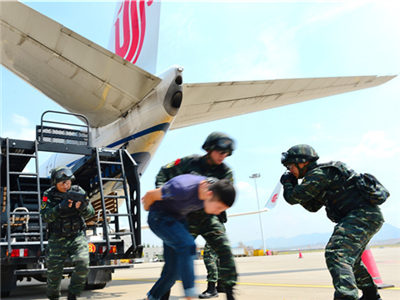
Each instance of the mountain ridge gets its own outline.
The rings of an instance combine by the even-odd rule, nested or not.
[[[316,233],[304,234],[291,237],[280,237],[266,238],[265,241],[266,248],[270,250],[279,250],[296,249],[300,248],[303,249],[324,248],[332,233],[330,232],[328,233]],[[371,245],[394,244],[400,243],[400,228],[399,228],[385,222],[382,227],[378,233],[373,237],[369,244]],[[244,244],[251,247],[256,248],[262,248],[262,243],[261,239],[257,240],[248,241],[238,244]]]

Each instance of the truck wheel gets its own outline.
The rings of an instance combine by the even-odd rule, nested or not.
[[[86,284],[85,286],[85,290],[90,290],[103,289],[106,285],[106,283],[101,283],[97,284]]]
[[[14,275],[15,267],[13,266],[2,265],[1,268],[1,297],[7,297],[11,294],[9,293],[16,288],[16,283],[17,279],[15,273]]]
[[[10,295],[10,291],[5,291],[1,290],[1,297],[3,298],[11,296]]]
[[[106,286],[107,282],[111,281],[112,277],[111,273],[113,272],[110,270],[99,270],[91,269],[88,274],[86,282],[85,289],[88,290],[102,289]]]

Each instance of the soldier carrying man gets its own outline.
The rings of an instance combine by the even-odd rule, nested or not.
[[[185,217],[188,213],[202,209],[208,214],[218,214],[232,206],[235,199],[236,192],[232,184],[227,179],[216,181],[214,179],[208,180],[203,176],[189,174],[185,174],[174,177],[161,187],[147,192],[142,199],[143,206],[145,210],[149,210],[148,221],[151,230],[163,241],[164,255],[165,263],[160,277],[147,294],[147,300],[153,300],[160,299],[174,284],[176,280],[180,278],[183,284],[186,299],[191,299],[197,296],[194,279],[194,268],[193,261],[196,251],[196,246],[193,236],[189,233]]]
[[[235,264],[223,223],[227,221],[225,212],[217,216],[213,215],[209,215],[202,209],[188,214],[187,219],[189,227],[189,232],[195,237],[201,235],[206,241],[204,256],[204,260],[208,273],[207,277],[208,285],[207,289],[198,298],[209,298],[218,296],[217,288],[219,292],[226,291],[227,295],[227,299],[233,299],[233,287],[236,283],[237,276]],[[202,147],[208,153],[204,156],[194,155],[187,156],[176,160],[161,168],[156,177],[156,188],[160,187],[169,180],[174,177],[183,174],[188,174],[201,175],[207,177],[213,177],[217,179],[227,179],[233,183],[233,178],[231,169],[223,162],[225,158],[231,155],[234,149],[234,142],[230,137],[223,133],[217,132],[212,132],[206,139]],[[163,300],[169,299],[169,292],[162,297]],[[215,286],[218,281],[218,287]]]

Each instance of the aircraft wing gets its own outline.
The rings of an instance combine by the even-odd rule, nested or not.
[[[157,77],[139,68],[100,46],[86,39],[58,23],[39,13],[27,6],[16,1],[0,1],[1,63],[7,68],[41,91],[67,110],[83,114],[88,118],[91,126],[98,127],[108,124],[122,116],[145,97],[161,80]]]
[[[211,83],[185,84],[183,90],[183,101],[179,112],[175,120],[170,129],[175,129],[206,122],[230,117],[300,102],[376,86],[385,83],[396,76],[356,76],[354,77],[334,77],[320,78],[286,79],[255,81],[223,82]]]

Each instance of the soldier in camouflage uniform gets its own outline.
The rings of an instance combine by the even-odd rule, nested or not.
[[[205,298],[218,297],[218,292],[224,292],[224,286],[228,287],[227,297],[233,297],[231,288],[235,285],[237,277],[236,269],[229,242],[225,233],[225,228],[224,224],[227,220],[226,213],[224,212],[218,216],[208,215],[202,210],[190,213],[187,217],[190,233],[195,237],[201,235],[207,241],[204,250],[204,261],[208,273],[207,278],[208,284],[207,288],[203,293],[199,295],[199,298]],[[204,156],[194,155],[184,157],[176,160],[161,168],[156,177],[156,187],[160,187],[171,178],[183,174],[193,174],[220,179],[229,179],[233,184],[233,178],[232,171],[223,161],[226,157],[231,155],[234,149],[234,142],[228,135],[218,132],[213,132],[207,138],[202,147],[208,153]],[[170,293],[168,293],[161,299],[168,299]],[[218,280],[218,287],[215,286]]]
[[[376,285],[365,267],[361,262],[361,256],[366,246],[375,233],[380,229],[384,221],[379,207],[368,202],[361,195],[359,190],[351,178],[356,173],[340,162],[332,162],[324,164],[317,164],[318,156],[314,149],[308,145],[297,145],[292,147],[286,152],[282,153],[282,164],[286,166],[289,171],[282,175],[281,179],[284,189],[284,198],[290,205],[299,204],[311,212],[316,212],[324,205],[328,218],[336,223],[333,233],[325,249],[325,257],[327,266],[331,274],[335,288],[334,299],[339,300],[349,299],[354,300],[358,299],[358,289],[362,289],[363,295],[360,299],[367,300],[380,300]],[[298,179],[303,179],[300,185]]]
[[[44,192],[41,207],[41,216],[43,221],[47,223],[49,236],[47,250],[47,295],[49,299],[59,299],[60,295],[60,283],[63,276],[63,271],[64,263],[67,258],[71,258],[75,266],[75,270],[72,274],[70,284],[68,290],[68,300],[76,299],[84,287],[88,272],[89,260],[88,243],[84,234],[85,226],[85,219],[93,216],[95,212],[93,207],[89,201],[84,190],[78,186],[71,186],[71,181],[74,177],[70,169],[65,167],[53,169],[51,175],[51,181],[53,186]],[[67,195],[72,192],[79,197],[83,201],[77,201],[71,200]]]

